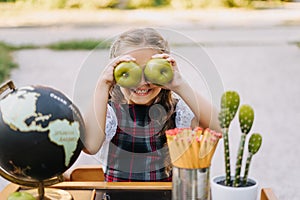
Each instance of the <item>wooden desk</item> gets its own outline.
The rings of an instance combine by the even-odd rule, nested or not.
[[[106,191],[120,191],[120,190],[134,193],[136,191],[142,191],[153,192],[166,191],[170,193],[172,189],[172,183],[168,182],[109,182],[111,183],[105,182],[75,182],[72,181],[68,182],[64,182],[51,186],[51,188],[63,189],[69,192],[73,196],[74,200],[90,200],[92,195],[93,189],[96,189],[97,193],[97,200],[101,199],[99,194]],[[8,195],[15,191],[19,191],[23,189],[21,186],[11,183],[1,191],[0,195],[0,199],[3,200],[7,199]],[[270,188],[263,188],[261,194],[261,200],[275,200],[277,199]]]
[[[105,182],[76,182],[70,181],[72,182],[64,182],[51,186],[50,188],[62,189],[67,191],[73,196],[74,200],[90,200],[92,195],[93,189],[97,189],[97,193],[108,191],[123,191],[127,192],[142,191],[150,192],[159,191],[166,191],[171,192],[172,186],[170,182],[138,182],[140,183],[134,182],[109,182],[111,183]],[[23,190],[22,186],[11,183],[0,193],[0,199],[7,199],[8,195],[15,191],[19,191]]]

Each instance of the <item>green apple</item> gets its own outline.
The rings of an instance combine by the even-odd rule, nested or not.
[[[37,199],[33,197],[30,193],[24,192],[14,192],[10,194],[7,200],[35,200]]]
[[[140,66],[138,66],[135,62],[129,61],[131,62],[122,62],[115,67],[114,72],[114,77],[116,82],[122,87],[131,88],[135,87],[140,83],[142,76],[142,70]]]
[[[169,61],[165,59],[161,58],[154,58],[148,61],[144,70],[144,73],[147,80],[154,84],[160,85],[164,85],[170,82],[173,78],[173,70],[171,65]]]

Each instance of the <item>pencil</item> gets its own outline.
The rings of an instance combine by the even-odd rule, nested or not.
[[[90,200],[95,200],[96,194],[96,189],[93,189],[92,194]]]

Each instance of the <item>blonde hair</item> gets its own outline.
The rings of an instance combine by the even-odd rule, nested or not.
[[[115,40],[110,49],[110,58],[114,58],[123,54],[128,51],[138,48],[150,48],[158,50],[161,53],[170,53],[170,49],[168,43],[155,29],[151,28],[138,28],[140,29],[135,29],[127,31],[122,34]],[[172,97],[172,93],[170,90],[162,89],[157,96],[153,104],[159,104],[163,106],[167,113],[166,119],[167,121],[165,125],[164,130],[174,127],[173,121],[171,117],[174,112],[174,108],[177,101]],[[118,85],[115,85],[112,89],[110,93],[110,100],[113,102],[126,103],[125,99]]]
[[[110,58],[114,58],[121,55],[129,49],[140,48],[152,48],[157,50],[162,53],[170,53],[168,42],[154,29],[152,28],[141,28],[139,29],[135,29],[125,32],[118,37],[114,42],[111,47],[110,52]]]

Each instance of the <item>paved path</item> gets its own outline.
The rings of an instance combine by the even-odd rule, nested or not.
[[[300,161],[297,154],[300,150],[300,146],[297,141],[300,137],[295,127],[300,121],[300,104],[296,101],[300,96],[299,80],[300,70],[300,49],[293,43],[300,40],[300,10],[294,7],[290,9],[257,11],[251,16],[244,12],[236,11],[231,14],[227,11],[217,11],[214,16],[212,11],[187,17],[183,17],[183,20],[173,21],[169,17],[161,21],[155,19],[146,21],[145,25],[150,26],[158,23],[157,27],[165,33],[171,41],[175,41],[181,45],[174,46],[173,51],[181,66],[188,67],[183,70],[184,75],[188,77],[191,84],[198,86],[208,98],[217,93],[220,88],[218,84],[227,89],[237,90],[242,95],[242,102],[254,105],[256,116],[255,123],[252,130],[262,133],[264,142],[261,151],[254,157],[251,175],[257,179],[262,187],[272,187],[280,200],[298,200],[300,196],[299,170],[300,166]],[[107,57],[107,51],[52,51],[44,49],[16,51],[13,55],[20,68],[12,72],[12,78],[18,86],[30,84],[46,84],[57,88],[69,95],[84,111],[86,100],[82,97],[89,94],[100,68],[105,65]],[[135,21],[118,26],[98,24],[94,26],[86,26],[75,24],[42,27],[0,28],[0,40],[18,44],[30,43],[43,44],[55,41],[77,38],[108,38],[129,28],[142,25],[140,21]],[[213,175],[223,173],[222,143],[220,143],[214,158],[211,173]],[[232,126],[232,149],[234,154],[237,147],[239,131],[235,122]],[[83,155],[76,164],[89,163],[97,163],[97,159]],[[194,73],[195,68],[187,64],[186,59],[202,71]],[[0,181],[0,187],[4,187],[6,181]],[[200,47],[193,42],[199,42],[204,45]],[[215,77],[215,85],[210,82]],[[210,16],[213,18],[203,18],[203,16]],[[90,81],[83,84],[83,80]],[[90,69],[92,73],[85,72]]]

